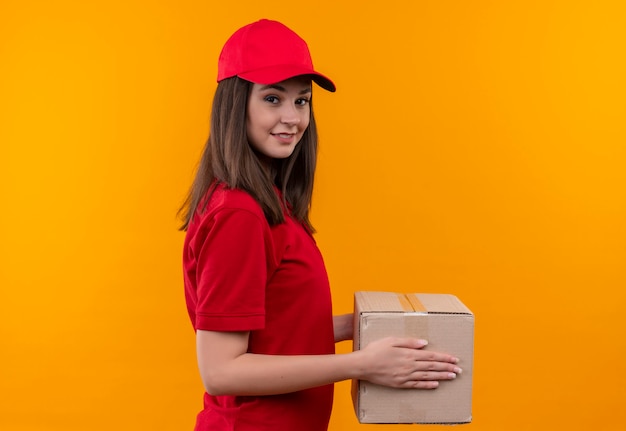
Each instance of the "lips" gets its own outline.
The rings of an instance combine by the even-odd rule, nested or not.
[[[286,145],[292,145],[294,142],[296,138],[296,134],[294,133],[271,133],[271,137],[272,136],[280,143]]]
[[[295,135],[296,134],[290,133],[271,133],[273,136],[278,137],[282,139],[289,139]]]

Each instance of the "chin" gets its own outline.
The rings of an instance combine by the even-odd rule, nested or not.
[[[292,149],[284,149],[286,150],[272,152],[272,154],[268,154],[268,156],[274,159],[284,159],[288,158],[293,154],[294,150],[294,148],[290,148]]]

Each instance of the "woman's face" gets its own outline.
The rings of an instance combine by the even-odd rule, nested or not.
[[[311,80],[303,77],[296,77],[278,83],[269,85],[253,84],[247,106],[247,134],[250,145],[260,154],[272,159],[281,159],[289,157],[302,137],[310,122],[310,102],[312,94]]]

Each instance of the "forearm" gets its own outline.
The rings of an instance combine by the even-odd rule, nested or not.
[[[199,368],[205,388],[211,395],[271,395],[292,392],[349,379],[360,379],[387,386],[409,388],[436,388],[439,380],[453,379],[461,370],[455,365],[459,360],[447,354],[422,350],[427,344],[422,340],[387,337],[370,343],[364,349],[345,354],[315,355],[265,355],[248,353],[249,332],[220,332],[197,330],[197,351]]]
[[[287,393],[328,384],[352,378],[359,378],[358,354],[355,352],[347,354],[286,356],[264,355],[246,353],[236,358],[218,369],[208,370],[203,377],[204,383],[208,392],[214,395],[269,395]]]
[[[345,341],[348,340],[352,340],[353,336],[353,327],[354,323],[353,314],[346,314],[333,316],[334,336],[335,342]]]

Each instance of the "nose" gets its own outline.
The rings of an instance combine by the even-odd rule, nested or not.
[[[287,105],[281,112],[281,120],[280,118],[281,123],[291,126],[298,125],[301,121],[300,115],[295,106]]]

